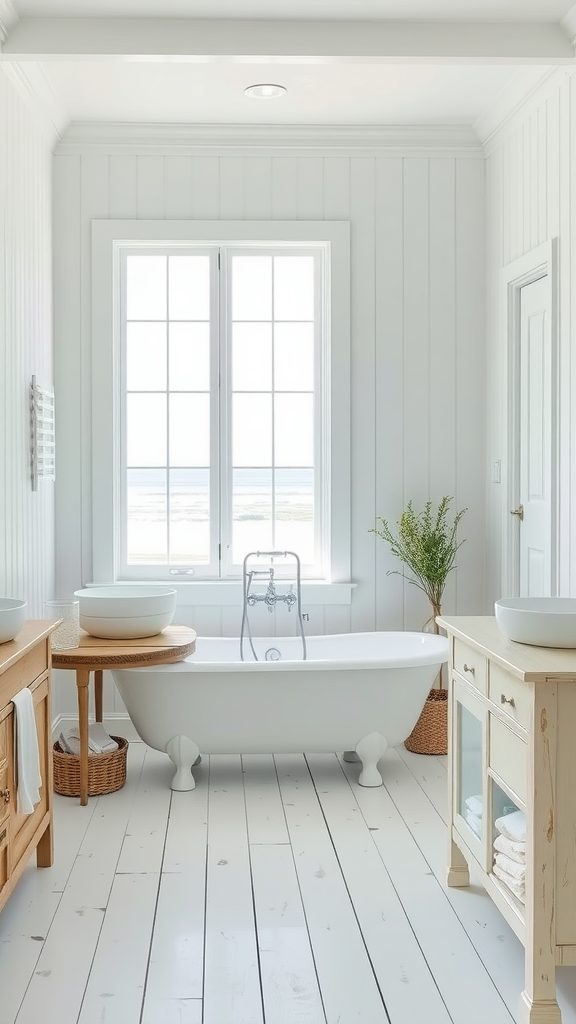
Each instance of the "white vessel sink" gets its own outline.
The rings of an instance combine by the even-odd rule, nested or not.
[[[16,637],[24,624],[27,604],[24,600],[5,598],[0,598],[0,643],[4,643],[10,641]]]
[[[499,627],[510,640],[526,644],[556,648],[576,648],[576,599],[572,598],[544,597],[546,598],[524,598],[502,599],[495,602],[495,616]]]
[[[138,585],[123,585],[119,586],[101,586],[83,589],[74,593],[79,602],[79,625],[90,634],[99,638],[122,639],[145,637],[155,635],[172,622],[176,608],[177,593],[175,589],[160,586]]]

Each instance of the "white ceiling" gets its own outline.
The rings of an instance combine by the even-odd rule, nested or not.
[[[0,0],[0,18],[5,9],[17,12],[21,27],[46,24],[24,19],[53,18],[55,49],[31,49],[28,54],[42,73],[59,126],[71,121],[251,125],[471,125],[501,104],[503,97],[514,91],[518,95],[527,72],[529,85],[548,70],[544,63],[523,68],[495,60],[442,59],[443,27],[439,46],[426,61],[418,57],[407,64],[350,57],[335,60],[309,59],[305,57],[308,19],[366,19],[410,21],[410,31],[418,31],[417,20],[466,23],[469,39],[479,36],[471,22],[525,23],[539,21],[558,22],[570,12],[576,17],[575,0]],[[110,40],[120,39],[114,17],[161,18],[167,26],[172,18],[208,18],[217,23],[217,34],[226,32],[225,19],[232,19],[228,28],[233,48],[237,38],[233,20],[255,18],[291,20],[298,27],[291,59],[272,63],[269,50],[239,48],[226,62],[121,55],[109,60],[74,56],[77,52],[90,53],[75,41],[65,58],[57,46],[67,30],[57,23],[57,17],[107,17]],[[278,82],[288,89],[287,95],[275,101],[260,101],[244,97],[245,87],[258,82]],[[492,26],[490,38],[497,40],[508,30]],[[426,41],[432,33],[422,25]],[[537,39],[544,38],[543,30],[536,29]],[[369,23],[364,31],[372,38]],[[225,48],[212,53],[230,53]]]
[[[142,63],[52,62],[44,64],[44,72],[66,108],[70,120],[97,121],[140,121],[211,124],[446,124],[472,124],[518,71],[506,66],[483,67],[378,65],[238,65],[171,63]],[[246,86],[260,82],[276,82],[288,88],[287,95],[275,100],[250,99],[243,94]]]
[[[501,21],[528,21],[559,22],[574,5],[574,0],[13,0],[13,5],[21,17],[28,16],[50,17],[55,16],[80,17],[97,16],[140,17],[237,18],[367,19]]]

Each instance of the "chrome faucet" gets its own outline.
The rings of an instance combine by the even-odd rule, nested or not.
[[[265,603],[270,613],[279,601],[285,603],[290,611],[297,601],[297,597],[293,592],[292,587],[286,594],[278,594],[274,580],[274,569],[271,567],[267,570],[268,574],[268,585],[265,593],[261,594],[257,594],[249,592],[253,577],[258,574],[258,570],[252,570],[248,575],[249,579],[247,596],[246,598],[247,604],[253,607],[256,603],[261,602]]]

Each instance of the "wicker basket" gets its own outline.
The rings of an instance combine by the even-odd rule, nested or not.
[[[118,749],[110,752],[100,753],[88,753],[88,794],[91,796],[107,794],[123,788],[126,778],[126,769],[128,742],[124,737],[111,736],[118,744]],[[80,793],[80,756],[66,753],[57,741],[53,746],[54,789],[56,793],[66,796],[78,797]]]
[[[410,735],[405,741],[405,747],[410,751],[421,754],[436,755],[447,753],[447,722],[448,690],[432,688],[426,700],[424,707],[416,724]]]

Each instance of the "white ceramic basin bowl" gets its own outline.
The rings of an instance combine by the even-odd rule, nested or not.
[[[74,592],[79,602],[79,619],[80,627],[93,636],[112,639],[129,639],[155,635],[171,623],[175,614],[177,593],[175,589],[161,586],[127,585],[128,586],[87,588]]]
[[[27,604],[24,600],[6,598],[0,598],[0,643],[8,642],[14,639],[20,631],[24,623]]]
[[[495,602],[495,616],[499,627],[508,638],[514,641],[531,645],[558,648],[576,648],[576,599],[550,597],[546,598],[526,598],[502,599]]]

